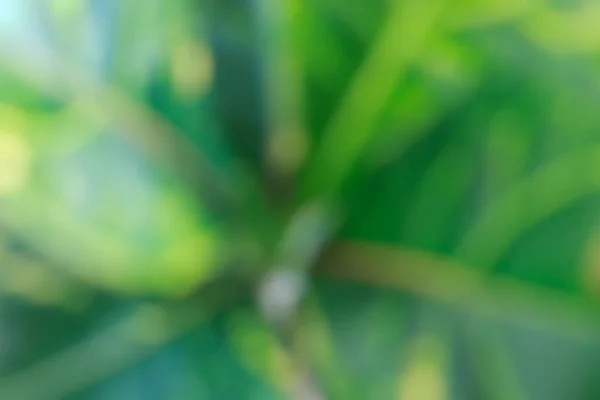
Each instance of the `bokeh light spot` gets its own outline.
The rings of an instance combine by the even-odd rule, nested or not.
[[[179,294],[184,295],[188,293],[201,283],[206,281],[211,275],[214,265],[214,247],[213,239],[207,231],[206,233],[200,233],[189,239],[181,242],[167,250],[164,256],[164,264],[166,270],[161,273],[160,283],[169,294],[177,295]]]
[[[214,73],[214,62],[212,54],[208,48],[203,44],[198,42],[186,42],[176,47],[172,59],[171,70],[174,90],[182,99],[187,100],[197,98],[204,94],[212,82]]]
[[[0,196],[14,194],[25,185],[30,172],[31,158],[31,148],[22,136],[11,132],[0,131]]]
[[[411,356],[406,370],[399,383],[399,399],[410,400],[416,399],[425,400],[441,400],[446,399],[447,385],[443,366],[444,362],[444,344],[442,340],[434,336],[424,335],[417,338],[411,349]]]
[[[309,150],[309,146],[308,137],[302,128],[298,126],[293,125],[288,127],[284,131],[278,132],[273,136],[269,144],[269,153],[274,168],[279,172],[285,175],[295,172],[301,165],[304,161]]]

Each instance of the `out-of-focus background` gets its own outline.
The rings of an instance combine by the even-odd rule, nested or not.
[[[600,396],[600,1],[589,0],[1,0],[0,5],[0,400],[84,399],[186,400],[190,399],[405,400],[599,400]]]

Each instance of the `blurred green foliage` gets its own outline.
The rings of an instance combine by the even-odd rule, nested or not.
[[[0,7],[0,399],[404,399],[413,400],[596,399],[600,397],[600,302],[600,137],[599,2],[595,0],[360,0],[5,0]]]

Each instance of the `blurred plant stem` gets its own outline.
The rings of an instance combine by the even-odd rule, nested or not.
[[[3,248],[0,252],[0,299],[8,297],[15,297],[33,305],[55,307],[65,311],[84,312],[88,302],[93,296],[91,288],[74,278],[63,273],[40,261]]]
[[[94,333],[89,337],[54,355],[42,360],[23,370],[0,378],[0,398],[13,399],[62,399],[110,376],[149,356],[159,348],[189,332],[218,313],[244,299],[248,291],[245,283],[220,282],[211,285],[203,290],[201,295],[191,301],[161,305],[150,303],[136,307],[127,315],[107,328]]]
[[[326,316],[316,296],[312,294],[306,297],[299,311],[298,317],[294,325],[295,330],[292,337],[292,351],[299,363],[311,371],[310,376],[312,381],[321,388],[322,394],[326,399],[340,399],[351,400],[356,398],[351,377],[343,361],[331,332]]]
[[[304,100],[302,90],[302,73],[296,45],[296,26],[294,18],[294,9],[297,5],[295,0],[257,0],[260,46],[262,57],[264,88],[264,97],[267,125],[265,143],[265,171],[275,180],[276,192],[283,189],[276,186],[289,185],[293,179],[296,172],[303,162],[308,150],[308,135],[304,121]]]
[[[331,118],[307,168],[304,181],[301,182],[300,193],[301,198],[312,197],[328,199],[336,195],[370,137],[375,133],[374,129],[381,111],[405,73],[410,64],[422,49],[433,30],[445,0],[437,0],[430,2],[412,1],[394,1],[379,35],[339,103],[338,108]]]
[[[591,146],[576,149],[539,168],[515,183],[483,209],[465,233],[455,253],[457,258],[469,264],[487,271],[493,269],[497,262],[508,250],[509,246],[513,243],[527,230],[545,219],[588,195],[600,191],[600,180],[597,173],[600,163],[600,146]]]
[[[238,203],[240,190],[234,188],[232,184],[198,147],[193,145],[173,124],[147,106],[133,99],[118,87],[69,62],[67,58],[60,58],[40,43],[22,44],[30,49],[27,53],[20,52],[13,44],[2,42],[10,40],[10,34],[5,39],[0,39],[0,64],[10,72],[24,81],[31,84],[48,96],[68,103],[72,101],[79,102],[75,110],[82,116],[105,126],[114,128],[113,132],[122,136],[162,169],[170,172],[181,178],[198,193],[203,195],[212,206],[221,209]],[[37,59],[27,59],[35,55]]]
[[[570,295],[560,291],[502,276],[488,276],[474,269],[438,255],[417,250],[362,242],[341,242],[333,245],[322,258],[316,271],[318,276],[397,290],[449,305],[476,315],[494,318],[544,332],[555,332],[579,341],[596,343],[600,340],[596,333],[600,327],[600,303],[587,297]]]
[[[473,367],[472,370],[485,398],[491,400],[525,400],[529,398],[521,385],[514,360],[503,337],[492,327],[485,324],[469,321],[465,327],[467,335],[468,356]]]

